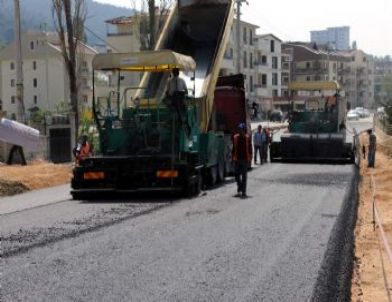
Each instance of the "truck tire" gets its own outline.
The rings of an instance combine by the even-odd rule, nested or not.
[[[202,178],[199,172],[198,174],[192,176],[188,178],[186,187],[184,189],[184,193],[186,197],[191,198],[198,195],[201,191],[202,187]]]
[[[214,166],[207,168],[206,173],[206,185],[209,187],[213,187],[217,182],[217,173],[218,175],[217,168],[218,170],[217,166]]]

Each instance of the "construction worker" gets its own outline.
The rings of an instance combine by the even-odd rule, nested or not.
[[[261,164],[263,163],[262,146],[262,126],[260,125],[259,124],[257,130],[254,134],[253,137],[254,155],[254,163],[256,166],[257,162],[257,156],[259,153],[260,163]]]
[[[168,82],[166,91],[166,95],[173,100],[175,98],[181,98],[183,99],[187,93],[188,92],[187,87],[185,80],[179,77],[179,69],[175,67],[172,71],[172,76],[170,80]]]
[[[232,159],[234,163],[235,169],[235,177],[237,184],[237,192],[236,197],[246,198],[247,196],[246,192],[247,182],[247,172],[251,162],[252,158],[252,148],[251,139],[246,132],[247,128],[245,123],[240,123],[238,126],[238,133],[234,135],[233,140]]]
[[[74,149],[74,154],[76,162],[76,164],[79,164],[81,160],[82,160],[92,155],[92,151],[90,145],[87,140],[87,135],[83,135],[80,142],[79,141],[77,145]]]
[[[185,103],[184,105],[185,98],[188,92],[186,83],[183,79],[179,77],[179,68],[173,68],[172,73],[172,77],[168,82],[166,91],[166,95],[169,101],[169,106],[176,111],[179,119],[182,125],[184,125],[186,133],[189,137],[190,134],[190,127],[187,121]]]
[[[376,141],[376,137],[370,128],[367,132],[368,132],[369,137],[368,156],[368,167],[370,167],[374,168],[375,166],[375,159],[376,147],[377,143]]]

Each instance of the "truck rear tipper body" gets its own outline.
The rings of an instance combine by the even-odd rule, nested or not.
[[[246,112],[246,102],[243,90],[243,79],[240,75],[240,85],[233,84],[233,78],[226,78],[225,85],[217,86],[219,70],[232,25],[234,9],[232,1],[179,1],[178,6],[171,13],[157,43],[156,50],[138,53],[97,55],[93,62],[93,69],[104,71],[116,71],[120,82],[121,74],[130,71],[145,71],[140,86],[130,100],[127,95],[128,87],[122,91],[110,92],[105,98],[94,95],[93,110],[99,134],[101,156],[94,156],[84,159],[74,169],[72,183],[72,194],[75,199],[88,198],[94,193],[106,192],[175,191],[191,195],[198,193],[203,184],[211,186],[224,180],[225,175],[232,172],[230,155],[231,147],[231,137],[234,125],[247,121]],[[165,91],[170,71],[174,68],[179,68],[190,92],[181,111],[175,110],[165,102]],[[222,109],[225,93],[229,89],[237,92],[238,99],[230,101],[236,107],[235,111],[240,113],[235,117]]]

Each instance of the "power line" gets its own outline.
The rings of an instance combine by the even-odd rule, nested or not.
[[[117,52],[122,52],[115,47],[109,43],[104,39],[99,36],[85,25],[84,24],[84,29],[91,33],[92,35],[101,41],[106,45],[111,47],[111,48]]]

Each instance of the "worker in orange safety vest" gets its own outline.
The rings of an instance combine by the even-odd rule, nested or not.
[[[252,158],[252,147],[251,140],[250,136],[246,132],[246,123],[240,123],[238,127],[239,131],[238,133],[234,135],[233,140],[232,159],[234,163],[235,173],[235,177],[237,184],[237,192],[236,197],[246,198],[247,196],[246,192],[247,182],[247,172],[251,162]]]
[[[81,140],[82,141],[78,142],[76,149],[75,147],[73,151],[75,157],[76,163],[77,164],[79,164],[81,160],[82,160],[92,155],[92,152],[91,147],[87,140],[87,135],[83,135]]]

